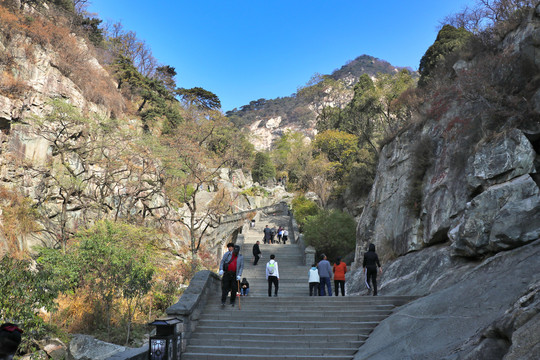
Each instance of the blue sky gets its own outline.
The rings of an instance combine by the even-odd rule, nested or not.
[[[163,1],[121,0],[91,0],[92,4],[88,9],[105,21],[122,22],[124,29],[136,32],[138,38],[145,41],[160,64],[174,66],[178,74],[176,80],[179,87],[203,87],[219,96],[224,111],[239,107],[259,98],[269,99],[290,95],[307,82],[314,73],[328,74],[360,55],[367,54],[387,61],[396,66],[409,66],[416,70],[422,56],[435,39],[439,22],[445,17],[473,4],[475,0],[388,0],[384,1],[368,0],[172,0]]]

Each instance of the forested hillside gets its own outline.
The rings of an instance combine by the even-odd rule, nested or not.
[[[383,60],[367,55],[361,55],[340,68],[335,70],[329,75],[315,74],[305,86],[299,87],[298,92],[289,96],[272,99],[261,99],[255,100],[239,108],[229,111],[225,114],[237,127],[241,128],[258,120],[275,118],[279,116],[282,118],[282,124],[298,123],[302,126],[307,127],[316,119],[317,112],[313,108],[314,103],[320,98],[324,98],[329,88],[341,89],[341,91],[347,93],[358,80],[363,73],[375,78],[376,74],[394,74],[400,70]]]

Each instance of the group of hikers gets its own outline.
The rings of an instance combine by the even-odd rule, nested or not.
[[[271,228],[269,228],[267,224],[263,231],[263,240],[264,244],[274,244],[276,243],[280,244],[283,240],[283,244],[287,243],[289,234],[288,231],[280,226],[279,226],[277,230],[275,227]],[[276,241],[276,237],[277,235],[277,239]]]
[[[308,272],[309,296],[332,296],[331,278],[334,278],[334,288],[335,296],[339,295],[340,289],[342,296],[345,296],[345,275],[348,269],[341,257],[337,257],[336,261],[332,266],[325,255],[321,254],[319,262],[312,265]],[[235,306],[236,295],[239,290],[242,296],[249,296],[249,283],[246,278],[241,278],[244,266],[244,259],[240,252],[240,246],[233,243],[227,243],[228,250],[222,257],[219,268],[219,274],[222,278],[222,289],[221,304],[225,307],[227,296],[230,292],[230,305]],[[377,268],[381,274],[382,269],[374,244],[369,244],[369,250],[364,254],[363,265],[363,273],[370,294],[373,289],[373,295],[377,297]],[[270,259],[266,265],[266,279],[268,283],[268,296],[272,297],[272,288],[274,297],[278,297],[279,283],[279,268],[274,254],[270,254]],[[256,241],[253,247],[253,254],[254,258],[253,265],[257,265],[261,255],[260,241]],[[268,229],[268,224],[264,229]]]

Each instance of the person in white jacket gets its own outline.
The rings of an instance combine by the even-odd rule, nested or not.
[[[268,282],[268,296],[271,297],[272,295],[272,284],[274,284],[274,297],[278,297],[279,279],[279,273],[278,264],[275,260],[275,255],[271,253],[270,257],[270,261],[266,265],[266,278]]]
[[[319,273],[317,268],[317,264],[312,264],[312,266],[308,272],[309,292],[309,296],[317,296],[319,292],[319,288],[320,278]]]

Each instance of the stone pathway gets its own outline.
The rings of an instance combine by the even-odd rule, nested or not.
[[[277,215],[262,215],[256,226],[246,232],[241,250],[245,258],[243,277],[247,278],[250,284],[250,296],[240,297],[234,307],[228,305],[223,308],[218,294],[208,302],[182,356],[182,360],[221,360],[258,359],[265,360],[288,359],[301,360],[322,359],[351,360],[356,352],[379,322],[391,314],[394,308],[410,301],[411,297],[365,297],[355,296],[309,297],[308,278],[309,266],[303,266],[303,255],[296,244],[262,244],[264,225],[288,227],[288,215]],[[270,255],[274,254],[279,265],[280,276],[278,297],[268,297],[268,287],[265,275],[265,267]],[[252,247],[258,239],[261,243],[260,247],[263,255],[257,266],[253,265]]]

